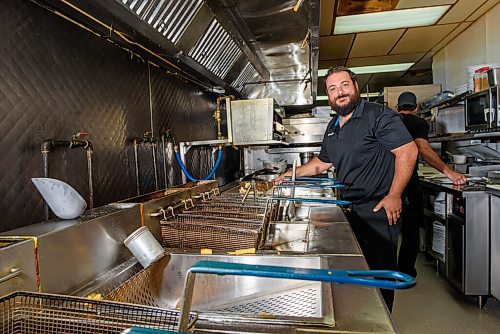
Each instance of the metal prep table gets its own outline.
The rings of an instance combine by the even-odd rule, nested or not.
[[[425,193],[436,192],[442,192],[446,193],[444,217],[440,217],[428,208],[423,210],[427,218],[441,222],[446,228],[445,249],[446,249],[444,258],[438,258],[440,263],[445,268],[441,271],[452,285],[465,295],[477,297],[479,306],[483,307],[490,292],[489,268],[490,264],[490,238],[489,195],[484,184],[468,183],[462,186],[455,186],[445,181],[423,178],[421,183]],[[423,202],[429,204],[425,197]]]
[[[490,223],[491,243],[490,247],[491,251],[490,258],[490,277],[491,295],[500,300],[500,217],[500,190],[493,189],[491,188],[487,188],[487,192],[491,194],[490,199]]]

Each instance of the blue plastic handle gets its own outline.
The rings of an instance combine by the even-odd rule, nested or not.
[[[128,329],[122,332],[122,334],[188,334],[184,332],[172,331],[162,330],[147,328],[135,326],[133,326]]]
[[[298,198],[278,197],[271,197],[270,200],[279,200],[295,202],[317,203],[331,204],[342,205],[349,205],[352,203],[349,201],[341,200],[329,199],[309,198]]]
[[[338,183],[339,181],[333,178],[325,178],[307,177],[297,177],[296,176],[295,181],[300,181],[304,182],[308,181],[319,182],[325,182]],[[286,175],[284,179],[288,181],[291,181],[291,177]]]
[[[273,186],[276,188],[343,188],[346,186],[345,185],[337,183],[321,183],[319,184],[281,184]]]
[[[193,273],[204,273],[220,275],[226,275],[249,276],[315,281],[319,281],[343,284],[353,284],[388,289],[405,289],[413,287],[416,283],[415,278],[406,274],[400,272],[387,270],[344,270],[312,269],[272,266],[210,261],[198,261],[187,271]]]

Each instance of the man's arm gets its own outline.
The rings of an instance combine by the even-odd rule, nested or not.
[[[385,209],[389,223],[389,225],[396,224],[397,220],[401,214],[402,208],[401,196],[413,172],[418,153],[418,150],[416,145],[413,141],[391,150],[395,157],[395,169],[390,191],[377,205],[373,210],[375,212],[379,211],[382,207]]]
[[[464,175],[454,171],[447,166],[430,146],[427,140],[420,138],[416,138],[415,142],[418,148],[418,151],[422,158],[433,167],[448,177],[454,184],[458,185],[466,183],[466,178]]]
[[[307,163],[296,168],[296,176],[307,176],[316,175],[321,173],[331,167],[333,165],[330,163],[326,163],[322,161],[316,156]],[[285,176],[289,176],[293,175],[291,170],[285,173],[281,174],[278,178],[276,178],[274,182],[277,183],[281,182]]]

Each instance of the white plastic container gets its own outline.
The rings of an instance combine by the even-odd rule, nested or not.
[[[165,255],[164,249],[162,247],[150,231],[147,226],[143,226],[135,231],[127,237],[124,241],[125,246],[127,247],[144,268],[148,267],[150,265],[161,258]]]

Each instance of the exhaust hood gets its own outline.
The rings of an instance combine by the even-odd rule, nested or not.
[[[68,0],[45,0],[49,5],[55,7],[79,22],[107,33],[117,42],[135,47],[140,52],[146,51],[163,60],[167,68],[194,76],[213,91],[221,91],[220,87],[227,93],[246,98],[273,98],[282,106],[299,106],[310,107],[315,104],[316,96],[319,43],[319,0],[299,1],[268,0],[264,1],[230,0]]]

